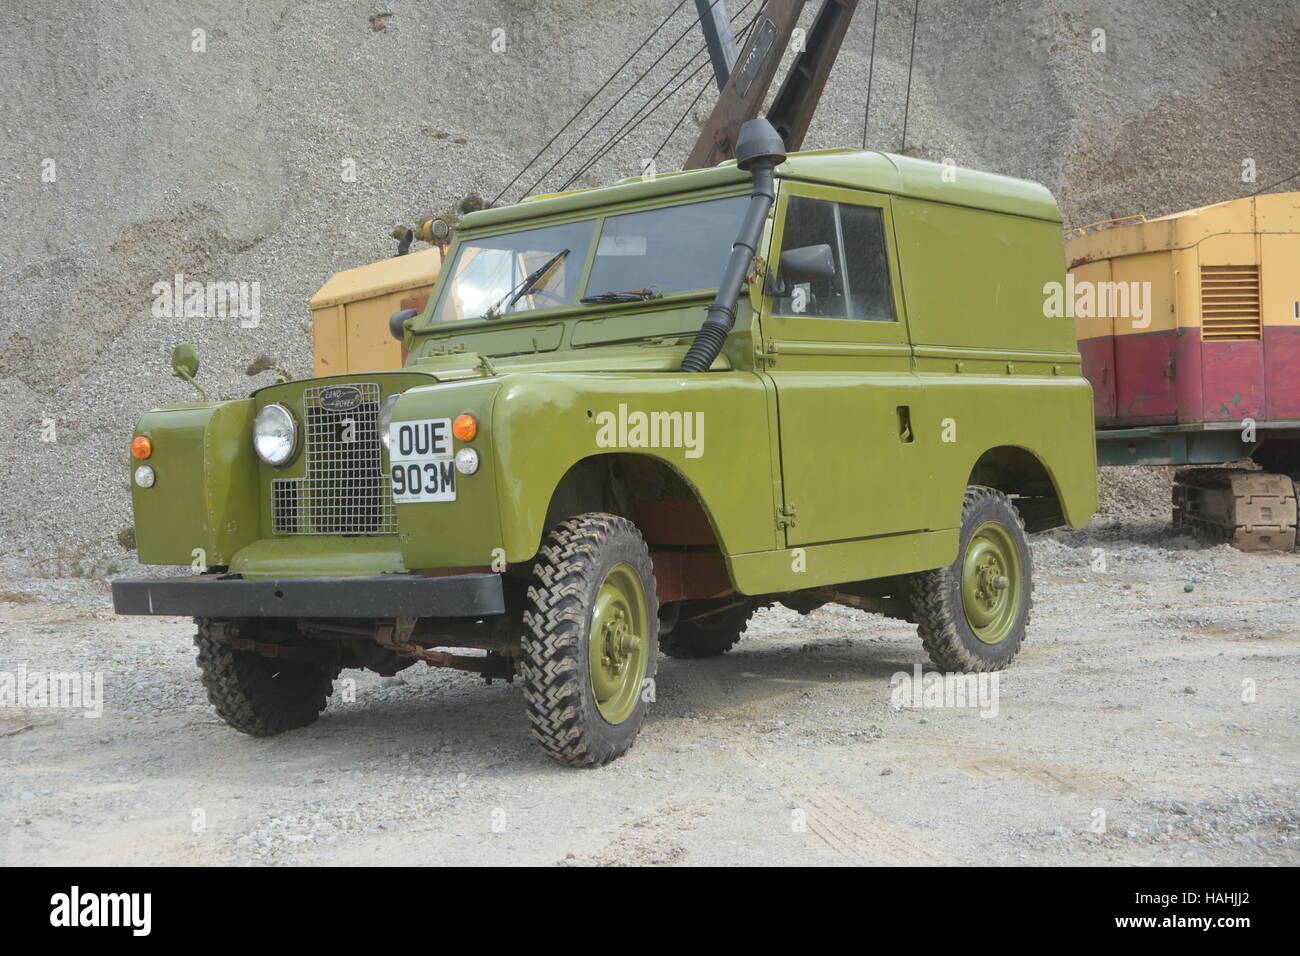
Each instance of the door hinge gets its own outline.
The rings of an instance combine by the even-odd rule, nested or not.
[[[797,526],[797,513],[795,504],[792,502],[787,505],[780,507],[777,512],[777,524],[778,528],[787,528]]]

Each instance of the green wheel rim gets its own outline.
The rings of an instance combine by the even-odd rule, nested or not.
[[[602,717],[611,724],[621,723],[629,718],[635,709],[646,672],[649,640],[648,605],[640,577],[631,566],[621,562],[609,570],[597,593],[589,631],[588,664],[592,692]]]
[[[1022,567],[1016,542],[1003,524],[991,520],[978,527],[970,539],[962,559],[961,588],[963,607],[966,619],[971,629],[982,643],[997,644],[1007,636],[1018,617],[1023,587]]]

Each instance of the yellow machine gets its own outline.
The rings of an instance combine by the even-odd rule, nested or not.
[[[1113,426],[1300,419],[1300,380],[1295,363],[1300,353],[1300,193],[1280,193],[1230,201],[1078,235],[1067,242],[1077,333],[1095,395],[1098,426]]]
[[[390,334],[389,321],[391,314],[406,309],[422,310],[442,265],[442,249],[433,248],[394,257],[334,274],[309,301],[312,318],[316,376],[399,369],[406,361],[401,342]]]
[[[398,253],[393,257],[334,274],[309,301],[312,318],[316,377],[402,368],[406,357],[399,337],[393,334],[389,321],[396,312],[423,309],[439,273],[452,235],[454,219],[440,217],[422,221],[415,229],[399,225],[391,234],[398,242]],[[431,247],[415,254],[408,251],[417,237]]]
[[[1297,516],[1293,479],[1300,478],[1300,192],[1245,197],[1150,220],[1138,216],[1085,228],[1067,241],[1070,274],[1064,301],[1073,313],[1085,374],[1093,384],[1100,464],[1222,464],[1252,457],[1265,471],[1217,468],[1180,470],[1174,494],[1174,524],[1224,537],[1243,548],[1291,549],[1295,545]]]

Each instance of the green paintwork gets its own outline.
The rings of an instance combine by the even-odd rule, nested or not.
[[[1023,598],[1023,573],[1016,544],[1004,525],[989,521],[976,528],[967,545],[961,564],[961,589],[963,608],[968,624],[979,640],[987,644],[998,644],[1010,632],[1019,612]]]
[[[795,153],[775,170],[778,177],[787,181],[798,180],[990,210],[1061,223],[1061,215],[1049,191],[1039,184],[979,171],[945,166],[923,160],[875,151],[833,149]],[[491,231],[492,227],[543,218],[562,218],[568,213],[617,204],[648,201],[659,206],[682,194],[737,184],[748,186],[750,177],[729,161],[715,168],[663,174],[647,180],[633,178],[603,189],[583,190],[536,198],[517,205],[483,210],[466,215],[462,223],[463,229]],[[1058,237],[1059,252],[1065,256]]]
[[[758,274],[741,297],[734,330],[710,373],[677,372],[713,291],[678,293],[654,301],[545,308],[490,319],[429,323],[449,270],[444,270],[424,312],[408,325],[406,369],[268,386],[242,401],[150,411],[137,430],[155,439],[156,487],[133,492],[142,561],[189,565],[193,547],[206,548],[209,562],[252,577],[339,575],[490,567],[500,558],[525,567],[541,545],[555,492],[580,462],[611,454],[640,456],[676,473],[701,505],[735,588],[747,594],[766,594],[942,567],[956,560],[962,497],[973,471],[995,449],[1009,450],[1047,475],[1066,523],[1078,527],[1097,505],[1092,405],[1069,319],[1043,316],[1043,284],[1065,279],[1059,215],[1048,192],[1035,184],[878,153],[844,150],[792,155],[778,170],[778,198],[760,246],[765,262],[777,258],[790,195],[876,206],[884,218],[896,320],[873,322],[776,315]],[[479,472],[458,478],[456,501],[396,505],[397,535],[275,536],[271,529],[270,480],[302,475],[301,455],[281,470],[262,464],[253,455],[249,434],[256,409],[278,400],[300,417],[302,388],[324,382],[376,382],[384,397],[399,393],[394,422],[475,414]],[[456,243],[500,232],[747,192],[748,177],[731,165],[540,199],[468,215]],[[700,413],[704,421],[703,449],[601,445],[600,416]]]
[[[646,673],[650,638],[648,602],[638,574],[630,565],[619,563],[609,570],[597,593],[588,634],[588,669],[592,691],[602,717],[611,724],[618,724],[627,719],[635,709]]]
[[[172,406],[151,411],[142,418],[134,434],[149,436],[154,450],[149,462],[157,476],[155,485],[147,490],[131,484],[139,561],[150,564],[226,566],[238,550],[261,537],[258,514],[260,496],[255,458],[251,453],[253,399],[211,404]],[[127,455],[131,471],[140,463]]]

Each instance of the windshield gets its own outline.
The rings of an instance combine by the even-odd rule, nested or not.
[[[462,246],[452,267],[452,280],[447,284],[439,301],[434,321],[447,321],[500,315],[575,302],[580,276],[595,228],[594,220],[516,232],[480,240]]]
[[[432,320],[436,322],[491,317],[578,303],[580,297],[634,291],[657,295],[714,288],[724,268],[749,199],[743,195],[520,231],[463,243],[450,267],[450,279],[444,286]],[[598,244],[587,283],[579,289],[593,241]]]

